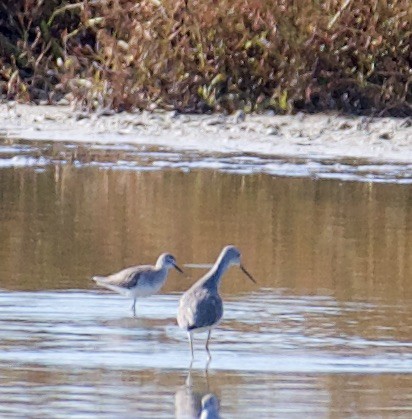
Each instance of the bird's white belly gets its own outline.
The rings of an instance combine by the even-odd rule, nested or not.
[[[188,332],[192,333],[196,333],[208,332],[214,328],[219,325],[220,321],[210,326],[200,327],[201,328],[192,329]]]
[[[142,284],[137,288],[135,288],[130,290],[130,294],[133,298],[138,297],[146,297],[156,293],[160,290],[162,284],[153,286],[153,285],[146,284]]]

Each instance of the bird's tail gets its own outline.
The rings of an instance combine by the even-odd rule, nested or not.
[[[129,295],[129,290],[120,286],[107,282],[107,277],[101,276],[94,276],[93,275],[92,280],[96,282],[96,284],[102,287],[113,291],[123,295]]]

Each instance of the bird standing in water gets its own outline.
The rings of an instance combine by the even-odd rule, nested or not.
[[[194,359],[193,344],[193,333],[198,332],[207,331],[208,333],[206,344],[206,350],[210,361],[211,357],[208,347],[212,329],[220,322],[223,314],[223,304],[221,296],[219,294],[219,288],[222,276],[231,265],[238,265],[243,272],[255,283],[254,279],[241,264],[241,253],[235,246],[229,245],[224,248],[213,266],[207,274],[200,279],[187,291],[181,297],[177,316],[177,320],[179,327],[187,331],[192,355],[192,360]]]
[[[178,267],[174,256],[168,253],[164,253],[159,256],[155,265],[140,265],[127,268],[108,276],[94,276],[93,279],[98,285],[119,293],[128,297],[133,298],[133,303],[132,307],[133,315],[136,316],[135,306],[137,297],[146,297],[158,292],[166,281],[169,269],[174,268],[183,274],[182,269]]]

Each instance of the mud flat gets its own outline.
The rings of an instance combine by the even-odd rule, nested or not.
[[[236,153],[255,154],[270,157],[340,160],[345,159],[366,160],[370,163],[386,163],[407,164],[412,163],[412,118],[376,118],[341,116],[334,114],[322,114],[312,115],[300,114],[291,116],[269,115],[244,115],[241,111],[232,116],[214,115],[184,115],[174,112],[151,112],[110,114],[109,112],[89,115],[80,113],[67,106],[40,106],[8,103],[0,105],[0,137],[4,139],[43,140],[67,141],[81,143],[153,145],[181,151],[195,150],[203,154],[214,153],[232,154]]]

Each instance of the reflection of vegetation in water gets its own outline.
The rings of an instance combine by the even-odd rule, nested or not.
[[[89,2],[19,0],[0,2],[0,91],[9,98],[46,101],[58,99],[67,92],[83,106],[88,108],[111,107],[117,110],[158,106],[197,111],[271,108],[283,112],[299,109],[342,109],[347,111],[384,110],[395,114],[410,113],[411,88],[406,87],[409,75],[410,39],[410,5],[408,0],[390,2],[318,1],[297,2],[288,0],[282,2],[242,0],[225,0],[213,3],[196,0],[176,2],[172,0],[135,2],[131,0],[101,1]]]
[[[411,193],[408,185],[374,184],[304,179],[276,178],[266,175],[236,175],[203,170],[186,173],[175,171],[140,172],[57,165],[39,173],[32,169],[2,169],[0,179],[0,250],[2,254],[3,285],[12,288],[64,288],[69,284],[88,289],[90,275],[97,272],[104,274],[133,264],[152,263],[159,252],[168,251],[176,255],[180,263],[192,262],[205,263],[214,261],[224,244],[234,243],[242,250],[245,263],[257,278],[260,287],[271,286],[292,288],[299,292],[312,289],[333,289],[345,299],[353,294],[365,297],[380,293],[392,301],[407,298],[408,283],[412,268],[411,239]],[[223,292],[250,292],[255,288],[234,270],[229,271],[222,284]],[[165,287],[165,292],[185,290],[203,271],[191,270],[191,280],[178,279],[172,274]]]

